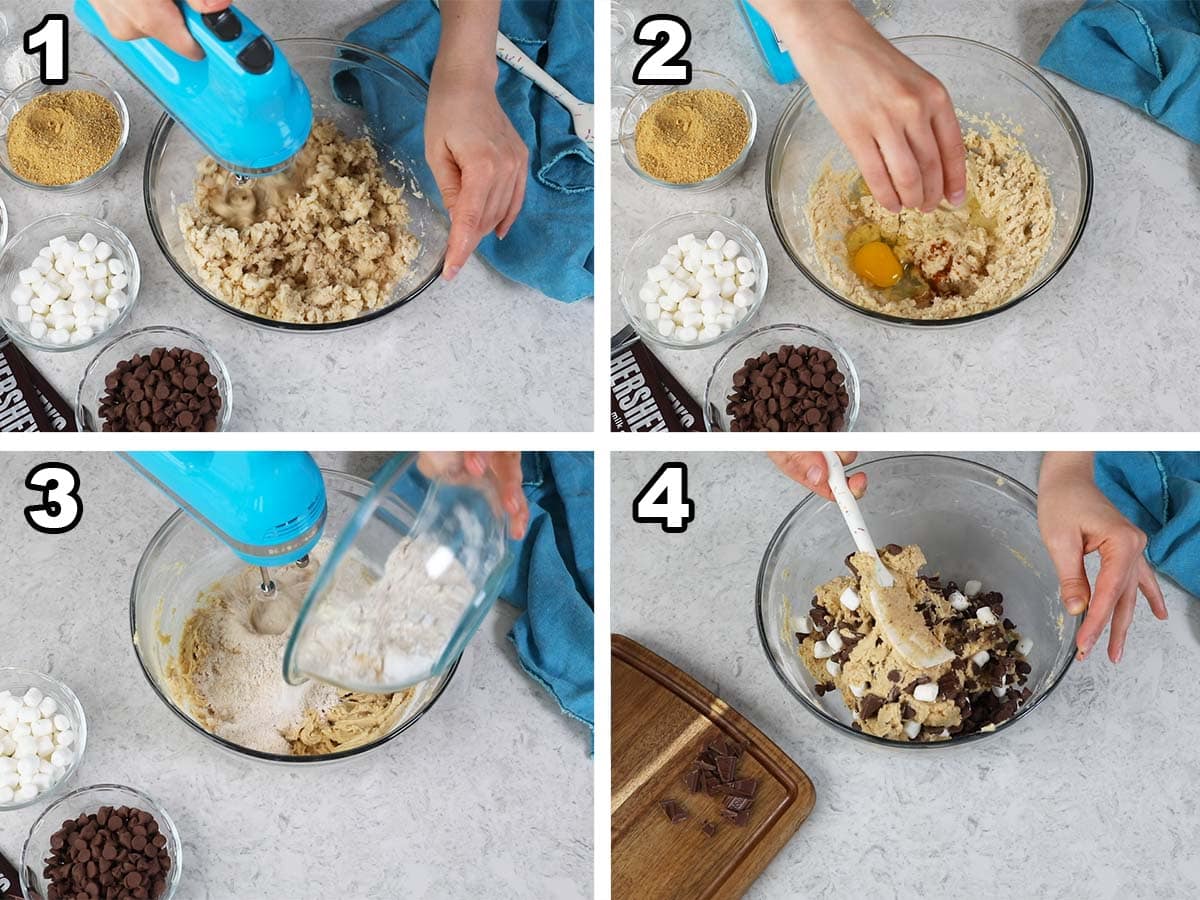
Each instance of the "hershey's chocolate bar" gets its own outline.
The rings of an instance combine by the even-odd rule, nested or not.
[[[633,432],[678,431],[681,427],[672,403],[666,392],[652,358],[640,340],[613,351],[610,362],[611,410],[611,430],[615,432]]]
[[[77,431],[73,413],[63,397],[24,355],[7,334],[0,333],[0,431]]]
[[[17,868],[0,852],[0,900],[23,900]]]
[[[648,352],[648,348],[644,348],[654,365],[679,421],[681,431],[706,431],[703,413],[700,405],[682,386],[661,361]]]

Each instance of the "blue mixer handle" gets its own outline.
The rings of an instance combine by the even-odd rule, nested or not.
[[[150,37],[124,42],[113,37],[90,0],[76,0],[75,13],[83,27],[103,44],[201,144],[226,168],[248,176],[268,174],[284,168],[307,141],[313,125],[312,101],[306,85],[289,64],[282,50],[251,20],[233,6],[219,13],[200,13],[177,0],[190,33],[205,52],[203,61],[191,61]]]
[[[327,514],[326,492],[321,471],[309,453],[284,451],[202,451],[180,452],[142,451],[121,454],[126,461],[250,565],[285,566],[308,554],[321,538]]]

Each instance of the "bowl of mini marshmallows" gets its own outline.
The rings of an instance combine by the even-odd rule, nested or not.
[[[103,221],[70,213],[43,218],[18,232],[0,254],[0,322],[13,339],[36,350],[71,351],[104,339],[129,313],[138,295],[141,274],[136,251],[124,232]]]
[[[710,345],[744,329],[761,305],[767,285],[767,260],[761,244],[751,231],[730,218],[713,213],[696,212],[674,215],[653,226],[637,240],[628,253],[622,270],[619,292],[627,319],[644,339],[660,346],[687,350]]]
[[[83,710],[74,693],[62,683],[48,676],[20,668],[0,667],[0,811],[22,808],[59,794],[75,773],[82,758],[86,740],[86,724]]]

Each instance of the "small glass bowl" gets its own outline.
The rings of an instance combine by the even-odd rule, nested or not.
[[[153,326],[132,331],[113,340],[102,349],[86,368],[77,390],[75,402],[75,420],[78,431],[98,432],[102,430],[99,414],[100,402],[106,391],[105,378],[116,368],[117,364],[137,354],[147,354],[157,347],[176,347],[201,353],[208,362],[212,373],[216,376],[222,404],[217,423],[217,431],[224,431],[228,427],[233,407],[232,382],[224,362],[212,347],[199,337],[185,330],[169,326]]]
[[[626,256],[621,272],[619,292],[626,318],[645,341],[659,346],[684,350],[705,348],[724,341],[745,330],[762,305],[768,280],[768,264],[764,249],[755,234],[733,219],[712,212],[687,212],[668,217],[648,229],[634,244]],[[647,280],[646,271],[657,265],[669,246],[685,233],[694,233],[700,240],[717,229],[738,243],[754,259],[756,279],[754,286],[755,300],[746,317],[713,341],[687,343],[662,336],[653,323],[646,321],[644,314],[644,305],[637,293]]]
[[[116,170],[128,142],[130,123],[130,116],[122,96],[105,82],[94,76],[78,72],[71,72],[69,84],[60,86],[49,86],[42,84],[40,77],[35,77],[17,87],[0,102],[0,127],[3,131],[0,135],[0,168],[17,183],[31,189],[66,195],[82,193],[96,186],[105,178]],[[8,139],[8,126],[20,108],[39,95],[67,90],[87,90],[104,97],[112,103],[116,109],[121,123],[121,133],[117,148],[111,160],[93,174],[73,183],[59,186],[48,186],[25,180],[13,170],[7,147]]]
[[[45,802],[61,794],[78,770],[85,752],[87,733],[86,719],[82,706],[73,691],[63,683],[49,676],[18,667],[0,667],[0,690],[8,690],[15,696],[21,696],[31,687],[36,687],[46,696],[54,698],[58,705],[58,711],[68,717],[76,737],[71,747],[74,754],[74,760],[57,783],[31,800],[0,804],[0,812],[14,810]]]
[[[26,347],[49,352],[66,352],[75,351],[109,339],[128,317],[138,299],[140,286],[140,264],[135,248],[124,232],[107,222],[86,216],[66,213],[49,216],[33,222],[15,234],[10,242],[0,250],[0,323],[14,340]],[[119,258],[125,265],[128,284],[124,291],[129,299],[127,305],[110,323],[108,327],[87,340],[77,343],[55,344],[44,338],[39,340],[32,337],[26,324],[17,321],[10,293],[19,284],[18,273],[31,266],[41,250],[55,237],[64,236],[75,242],[89,231],[114,250],[114,258]]]
[[[147,795],[133,788],[116,784],[97,784],[72,791],[45,810],[32,826],[23,847],[20,870],[21,887],[26,900],[40,900],[48,895],[49,884],[42,874],[49,851],[51,837],[61,829],[63,822],[84,815],[94,813],[104,806],[136,808],[151,814],[159,826],[159,830],[167,839],[166,847],[171,860],[171,867],[166,876],[166,890],[160,900],[171,900],[176,894],[181,879],[182,867],[182,844],[175,824],[166,811]]]
[[[620,122],[619,141],[624,159],[632,170],[649,183],[673,190],[701,192],[713,190],[728,183],[743,166],[753,146],[757,131],[757,118],[755,106],[749,94],[732,80],[718,73],[706,70],[693,69],[691,83],[684,86],[650,85],[639,90],[628,103]],[[637,122],[654,101],[665,95],[685,90],[701,90],[706,89],[718,90],[734,96],[742,106],[749,120],[750,129],[746,144],[739,156],[724,170],[704,180],[689,184],[675,184],[658,179],[648,174],[639,164],[635,144]]]
[[[1075,640],[1081,617],[1067,615],[1059,598],[1058,581],[1038,528],[1036,494],[1027,486],[984,464],[948,456],[914,454],[874,459],[850,471],[867,473],[871,486],[863,502],[875,542],[917,544],[927,556],[925,571],[959,583],[978,577],[987,590],[1003,593],[1006,615],[1033,644],[1028,656],[1030,696],[1013,717],[990,730],[961,735],[940,742],[894,741],[853,730],[851,714],[837,690],[818,696],[813,679],[796,650],[794,621],[805,613],[816,586],[847,572],[842,560],[855,547],[836,504],[811,493],[784,517],[765,551],[757,577],[756,618],[763,651],[780,681],[807,711],[845,736],[888,750],[928,751],[986,740],[1026,717],[1058,686],[1074,658]]]
[[[856,369],[846,351],[830,337],[817,329],[797,324],[778,324],[760,328],[747,334],[729,347],[715,365],[705,388],[704,405],[705,424],[709,431],[729,432],[731,419],[725,412],[728,393],[732,387],[734,373],[744,365],[746,360],[766,352],[773,352],[786,344],[811,346],[826,350],[831,354],[844,378],[849,401],[844,416],[845,423],[843,431],[848,432],[853,430],[858,415],[860,385]]]
[[[7,208],[2,198],[0,198],[0,248],[3,248],[7,242],[9,226],[9,221]]]

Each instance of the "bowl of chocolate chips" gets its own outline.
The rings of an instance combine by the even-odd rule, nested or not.
[[[844,735],[885,747],[928,748],[981,740],[1015,725],[1031,714],[1059,684],[1073,659],[1079,619],[1068,614],[1060,601],[1057,578],[1038,531],[1035,492],[1001,472],[973,461],[938,455],[905,455],[872,460],[851,471],[867,472],[870,485],[861,505],[881,560],[907,598],[903,605],[912,616],[874,615],[882,594],[872,559],[856,550],[837,505],[811,493],[787,515],[773,536],[760,566],[756,599],[758,628],[764,651],[781,682],[805,709]]]

